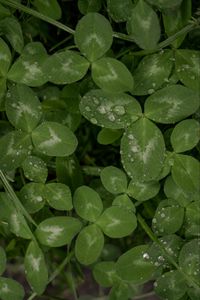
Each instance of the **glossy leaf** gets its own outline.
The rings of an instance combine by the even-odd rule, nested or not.
[[[1,276],[4,272],[6,268],[6,253],[4,249],[5,248],[0,247],[0,274]]]
[[[72,209],[73,208],[72,201],[72,197],[70,188],[66,185],[62,183],[48,183],[45,187],[43,195],[44,195],[44,197],[50,206],[57,210],[66,210],[68,211]]]
[[[57,0],[44,0],[46,1],[40,0],[34,0],[33,3],[33,4],[37,9],[39,12],[47,16],[56,20],[60,19],[62,13],[61,8]]]
[[[129,281],[132,283],[136,284],[140,284],[150,280],[152,277],[155,270],[155,266],[152,263],[145,259],[146,255],[145,255],[148,248],[148,246],[146,245],[141,245],[133,248],[124,253],[124,254],[120,256],[116,264],[116,269],[117,273],[121,278],[123,280]]]
[[[174,161],[174,165],[172,167],[172,176],[175,182],[181,189],[187,193],[199,193],[200,186],[199,185],[199,180],[200,164],[198,160],[191,156],[178,154],[175,157]]]
[[[6,82],[6,78],[0,78],[0,109],[1,111],[4,105],[4,97],[7,89]]]
[[[101,8],[101,0],[78,0],[78,7],[80,12],[85,15],[86,14],[92,12],[98,12]]]
[[[157,235],[165,235],[174,233],[178,231],[181,227],[183,223],[184,213],[184,208],[180,206],[179,205],[175,200],[162,200],[159,204],[156,210],[153,220],[152,219],[153,225],[153,229]]]
[[[93,263],[97,260],[100,255],[103,248],[104,242],[104,237],[101,231],[97,225],[93,224],[84,228],[79,234],[76,240],[75,249],[75,253],[76,257],[80,263],[85,265],[89,265]]]
[[[109,287],[113,285],[117,278],[115,267],[115,262],[111,261],[105,262],[104,261],[96,264],[93,269],[93,275],[95,279],[98,284],[104,287]]]
[[[127,23],[127,30],[129,35],[135,40],[136,44],[143,49],[152,49],[156,48],[156,46],[160,38],[160,27],[159,20],[157,15],[151,6],[147,4],[144,0],[139,0],[133,9],[132,8],[131,16]]]
[[[171,137],[171,143],[173,148],[175,152],[184,152],[190,150],[195,147],[198,143],[200,139],[200,126],[199,122],[193,119],[188,119],[182,121],[176,125],[172,132]]]
[[[17,84],[19,85],[12,86],[8,91],[6,98],[6,104],[5,102],[6,112],[7,116],[12,125],[18,129],[28,132],[30,132],[36,127],[40,120],[42,115],[42,108],[39,100],[34,92],[28,86]]]
[[[76,148],[78,143],[76,138],[72,131],[67,127],[55,122],[44,122],[36,128],[32,133],[32,137],[33,143],[37,150],[48,156],[55,156],[62,157],[70,155],[74,152]]]
[[[172,123],[179,121],[189,116],[195,112],[199,108],[199,103],[198,94],[192,90],[183,86],[179,85],[171,85],[160,90],[156,92],[147,99],[145,103],[145,116],[151,119],[156,122],[167,124]]]
[[[191,0],[180,0],[175,1],[170,1],[169,4],[170,5],[169,9],[163,10],[162,15],[165,31],[168,37],[172,36],[174,34],[180,30],[185,26],[187,25],[191,17],[192,9],[192,5]],[[171,43],[175,48],[179,48],[185,38],[187,34],[187,33],[182,35]],[[181,2],[180,6],[174,7],[173,9],[173,5],[177,3]],[[163,5],[164,5],[168,2],[163,1]]]
[[[100,130],[97,137],[97,140],[99,144],[106,145],[111,144],[118,140],[121,136],[123,132],[121,131],[123,130],[117,130],[106,128],[104,128]]]
[[[114,200],[113,199],[112,206],[116,206],[121,208],[124,209],[128,210],[128,211],[136,213],[135,212],[136,210],[134,205],[130,198],[129,198],[127,194],[121,194],[123,195],[118,195]]]
[[[80,110],[84,117],[88,119],[92,123],[99,126],[104,127],[111,129],[118,129],[123,128],[129,126],[133,122],[137,120],[141,114],[141,108],[137,100],[129,95],[123,93],[117,94],[111,94],[100,89],[98,90],[91,90],[85,94],[80,103]]]
[[[150,181],[155,180],[162,168],[165,154],[165,149],[164,140],[161,132],[155,124],[154,124],[146,118],[142,118],[128,127],[121,140],[121,153],[122,163],[127,173],[132,179],[141,182],[146,181]]]
[[[23,50],[20,57],[15,61],[8,73],[8,79],[9,79],[17,83],[19,83],[27,85],[33,87],[41,86],[47,82],[47,77],[45,73],[43,72],[42,67],[48,56],[46,51],[44,47],[41,43],[37,42],[31,42],[26,45]]]
[[[103,204],[101,199],[99,195],[96,191],[89,187],[85,186],[80,186],[75,192],[73,198],[73,203],[77,214],[84,219],[89,221],[92,222],[96,221],[102,212],[103,208]]]
[[[89,66],[89,62],[83,57],[81,56],[77,53],[69,50],[65,50],[54,54],[48,58],[46,60],[43,66],[43,71],[46,75],[49,81],[55,84],[70,84],[79,80],[83,78],[87,71]]]
[[[20,166],[21,164],[24,160],[30,153],[30,151],[32,148],[30,136],[28,134],[18,131],[11,131],[3,136],[0,140],[0,161],[1,169],[4,170],[8,171],[13,170]]]
[[[2,18],[7,17],[11,15],[11,13],[9,9],[0,4],[0,18],[4,19]]]
[[[39,295],[40,295],[45,291],[47,283],[48,283],[48,272],[43,252],[35,242],[31,241],[27,249],[25,256],[24,265],[25,265],[26,277],[28,282],[32,288],[34,292],[35,292]]]
[[[186,207],[185,218],[185,233],[186,237],[189,237],[200,236],[200,208],[199,201],[196,201],[191,203]]]
[[[8,46],[1,37],[0,39],[0,77],[5,77],[7,74],[11,61],[11,54],[10,50]]]
[[[23,161],[22,166],[25,177],[32,181],[37,182],[45,183],[46,180],[48,175],[48,170],[46,164],[41,158],[34,156],[29,156]]]
[[[23,49],[24,45],[23,33],[22,32],[21,26],[17,19],[15,17],[11,16],[12,17],[7,17],[0,20],[0,29],[1,31],[6,37],[16,52],[21,53]]]
[[[129,235],[136,229],[137,225],[137,220],[135,214],[134,214],[126,209],[122,209],[122,208],[117,206],[113,206],[108,208],[107,208],[96,222],[101,228],[106,235],[112,238],[121,238]]]
[[[98,60],[92,63],[92,78],[97,85],[97,86],[106,91],[112,93],[120,93],[130,91],[133,89],[133,85],[134,83],[132,74],[130,72],[124,64],[118,60],[113,58],[107,57]]]
[[[129,293],[130,295],[129,288],[128,284],[123,281],[121,281],[116,283],[115,283],[111,290],[110,289],[109,296],[109,300],[128,300],[129,298]]]
[[[131,11],[133,7],[133,4],[131,0],[123,0],[125,1],[117,0],[107,0],[107,7],[109,14],[115,22],[123,22],[128,20],[131,14]]]
[[[87,57],[89,61],[93,62],[103,56],[110,48],[113,40],[112,33],[113,35],[112,28],[108,20],[102,15],[98,13],[89,13],[81,19],[80,19],[76,27],[75,34],[75,42],[82,54]]]
[[[109,167],[105,167],[101,172],[100,177],[103,185],[110,193],[115,194],[125,193],[127,189],[127,178],[125,173],[120,169],[113,166],[107,166]]]
[[[60,216],[56,217],[53,217],[46,219],[39,224],[35,232],[38,239],[41,244],[51,247],[60,247],[64,245],[70,244],[72,240],[75,236],[81,229],[82,225],[80,221],[78,219],[71,217]]]
[[[173,62],[172,52],[170,51],[165,51],[158,54],[154,54],[145,56],[140,62],[137,68],[134,72],[134,87],[132,93],[132,94],[137,95],[145,95],[154,93],[157,90],[162,87],[162,85],[168,82],[172,70]]]
[[[157,279],[154,285],[156,294],[162,298],[163,299],[169,298],[170,299],[177,300],[179,299],[186,293],[187,289],[187,285],[185,279],[181,273],[179,271],[175,270],[176,271],[172,270],[174,271],[167,272]]]
[[[200,267],[199,252],[200,240],[198,239],[194,239],[190,241],[185,243],[182,248],[179,255],[179,265],[183,272],[184,272],[197,282],[199,281],[200,273]]]
[[[25,293],[23,288],[21,284],[20,284],[16,281],[12,279],[8,278],[0,277],[0,298],[3,300],[14,300],[12,299],[19,300],[23,300],[24,298]]]
[[[189,50],[179,49],[181,50],[177,50],[176,55],[176,71],[180,81],[186,86],[198,92],[200,92],[200,88],[199,83],[200,79],[199,68],[200,55],[199,51]]]
[[[45,201],[43,193],[44,191],[45,185],[42,183],[28,183],[24,185],[20,191],[19,197],[23,205],[29,213],[34,213],[40,210],[45,205]]]
[[[145,201],[154,197],[158,194],[160,187],[160,186],[159,182],[154,181],[152,182],[138,182],[134,180],[131,180],[129,184],[127,192],[129,196],[130,196],[138,201]]]

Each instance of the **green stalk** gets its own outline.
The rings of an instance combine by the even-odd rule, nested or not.
[[[30,214],[29,214],[21,203],[14,191],[12,187],[8,181],[6,177],[2,171],[1,169],[0,172],[0,178],[3,184],[5,191],[10,195],[11,199],[12,200],[15,207],[20,211],[21,211],[22,215],[24,215],[27,219],[29,221],[36,227],[38,226],[32,218]]]
[[[196,289],[200,291],[200,286],[188,275],[184,272],[183,271],[176,262],[168,253],[162,243],[158,240],[157,236],[156,236],[148,225],[139,213],[137,215],[137,219],[139,223],[144,230],[150,238],[153,241],[158,244],[158,245],[165,254],[167,258],[171,263],[183,276],[190,284],[192,286]]]

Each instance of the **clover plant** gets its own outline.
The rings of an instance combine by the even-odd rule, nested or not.
[[[187,0],[29,0],[0,0],[0,252],[0,300],[43,299],[97,299],[120,300],[141,299],[156,295],[156,299],[171,300],[196,300],[200,298],[200,128],[199,120],[200,90],[200,14],[197,1]],[[99,286],[94,294],[86,295],[78,287],[87,280],[89,271],[92,275],[92,285]],[[145,294],[146,283],[154,283],[151,291]]]

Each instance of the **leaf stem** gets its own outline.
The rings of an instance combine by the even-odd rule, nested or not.
[[[155,296],[155,294],[152,290],[152,292],[149,292],[141,295],[135,296],[133,300],[141,300],[145,298],[152,297],[150,296]]]
[[[137,219],[139,223],[144,230],[150,238],[153,241],[158,244],[158,245],[165,254],[168,259],[171,263],[183,276],[190,284],[192,286],[196,289],[200,291],[200,286],[188,275],[184,272],[183,271],[176,262],[169,254],[163,245],[159,240],[145,221],[139,213],[137,215]]]

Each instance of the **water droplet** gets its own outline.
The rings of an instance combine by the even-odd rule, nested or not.
[[[90,112],[91,110],[89,106],[86,106],[85,109],[87,112]]]
[[[115,116],[113,114],[109,114],[108,117],[109,120],[111,121],[115,121]]]
[[[152,220],[152,223],[156,224],[157,222],[157,221],[154,217]]]
[[[91,123],[96,124],[97,124],[97,120],[95,118],[91,118],[90,122],[91,120]]]
[[[105,106],[101,106],[103,105],[100,106],[96,109],[102,114],[106,114],[107,111],[106,110]]]
[[[161,213],[161,218],[165,218],[165,214],[163,213]]]
[[[148,260],[150,258],[148,253],[144,253],[143,255],[143,259],[147,259]]]
[[[113,108],[114,112],[118,115],[124,115],[125,113],[125,108],[123,106],[119,105],[118,105]]]
[[[155,92],[155,90],[153,89],[149,89],[148,92],[148,94],[151,94]]]

